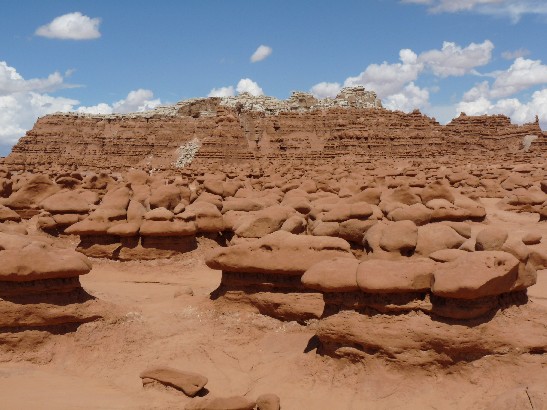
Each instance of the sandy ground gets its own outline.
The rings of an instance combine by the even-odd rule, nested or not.
[[[7,363],[0,363],[0,409],[182,409],[189,399],[175,390],[155,387],[143,389],[138,373],[150,365],[162,364],[203,374],[210,378],[206,388],[214,395],[244,395],[252,399],[263,393],[277,393],[281,398],[283,409],[483,409],[499,395],[513,388],[531,386],[547,389],[547,357],[543,355],[523,355],[518,360],[488,356],[469,364],[457,365],[448,370],[432,367],[406,368],[373,357],[360,364],[321,356],[306,347],[314,333],[314,322],[302,326],[294,322],[286,323],[250,312],[222,308],[212,303],[207,296],[220,283],[220,273],[203,265],[203,250],[200,249],[175,261],[130,262],[94,261],[93,271],[81,279],[86,291],[108,303],[110,314],[105,320],[81,325],[75,333],[52,336],[36,350]],[[487,223],[503,226],[518,236],[531,229],[540,230],[547,241],[547,224],[534,221],[534,215],[507,213],[495,210],[490,200],[485,200],[489,213]],[[529,290],[532,303],[547,305],[547,270],[538,272],[538,284]]]

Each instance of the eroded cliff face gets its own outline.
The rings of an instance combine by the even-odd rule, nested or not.
[[[198,147],[193,165],[248,161],[261,159],[277,161],[323,161],[340,160],[360,162],[372,158],[430,158],[440,156],[453,156],[464,158],[476,156],[502,158],[506,155],[526,155],[540,159],[547,151],[547,139],[537,122],[520,126],[512,124],[506,116],[461,116],[444,126],[417,111],[409,114],[384,109],[375,93],[366,91],[361,87],[344,89],[336,99],[319,100],[308,94],[296,92],[287,100],[280,100],[270,97],[253,97],[245,93],[237,97],[192,99],[148,112],[120,115],[56,114],[40,118],[35,125],[18,143],[4,162],[12,168],[40,169],[53,164],[66,167],[125,169],[131,167],[164,169],[173,168],[186,144],[191,143]],[[527,135],[539,135],[528,154],[523,154],[522,140]]]

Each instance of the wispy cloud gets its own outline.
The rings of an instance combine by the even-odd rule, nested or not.
[[[401,3],[422,5],[427,7],[429,12],[434,13],[445,13],[470,12],[493,16],[510,18],[513,23],[519,22],[522,17],[526,15],[540,15],[547,16],[547,3],[543,0],[401,0]]]

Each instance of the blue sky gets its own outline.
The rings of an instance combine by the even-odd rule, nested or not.
[[[245,91],[287,98],[293,90],[311,91],[320,97],[333,96],[345,85],[363,85],[376,91],[389,108],[407,111],[417,108],[445,123],[464,109],[468,114],[505,113],[517,122],[531,121],[537,113],[547,129],[547,6],[545,0],[349,0],[327,1],[262,0],[112,1],[21,1],[3,2],[0,18],[0,156],[8,153],[12,144],[32,126],[37,117],[55,111],[78,110],[86,112],[123,112],[148,109],[160,103],[172,103],[186,98],[213,95],[230,95]],[[262,44],[262,60],[252,62],[251,57]]]

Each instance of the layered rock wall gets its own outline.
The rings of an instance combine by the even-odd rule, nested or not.
[[[288,100],[280,100],[270,97],[253,97],[245,93],[236,97],[193,99],[147,112],[121,115],[55,114],[40,118],[32,129],[18,143],[4,162],[12,168],[41,169],[56,163],[65,168],[75,167],[123,169],[132,167],[166,169],[173,168],[181,156],[181,147],[193,141],[200,145],[193,165],[217,163],[221,164],[259,159],[278,161],[296,160],[311,161],[343,160],[353,162],[362,162],[368,158],[386,158],[399,157],[426,158],[442,156],[454,156],[465,158],[476,156],[502,158],[506,155],[524,155],[539,159],[547,151],[547,140],[537,122],[517,127],[505,116],[483,116],[473,117],[462,115],[445,126],[417,111],[409,114],[383,109],[375,94],[358,87],[343,90],[337,98],[319,100],[308,94],[295,92]],[[538,135],[529,153],[523,154],[522,140],[527,135]]]

